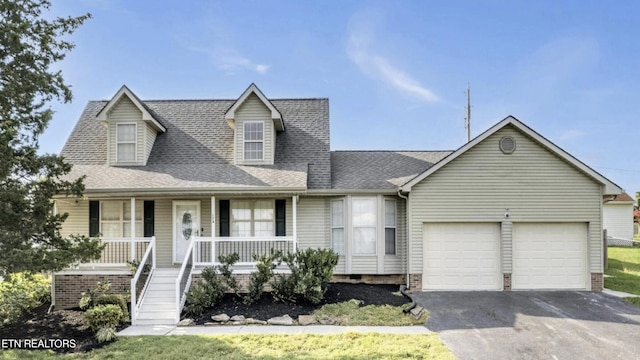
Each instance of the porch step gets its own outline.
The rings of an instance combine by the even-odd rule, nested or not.
[[[149,282],[148,287],[140,305],[140,309],[136,318],[136,325],[176,325],[176,280],[180,269],[169,269],[155,269],[155,270]]]

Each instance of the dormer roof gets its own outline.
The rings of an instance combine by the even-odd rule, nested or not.
[[[122,98],[126,96],[142,113],[142,120],[152,125],[157,131],[166,132],[166,129],[152,113],[150,109],[124,84],[113,97],[111,100],[110,99],[95,117],[102,122],[106,122],[108,119],[108,114]]]
[[[235,122],[236,112],[241,105],[254,93],[267,108],[268,108],[271,113],[271,117],[274,123],[275,129],[278,131],[284,131],[285,127],[282,115],[280,112],[260,90],[253,82],[233,104],[227,111],[225,114],[225,118],[231,128],[235,128]]]

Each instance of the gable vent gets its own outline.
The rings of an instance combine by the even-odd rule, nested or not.
[[[499,147],[501,151],[505,154],[510,154],[514,152],[516,148],[516,142],[514,138],[510,136],[505,136],[500,139],[499,143]]]

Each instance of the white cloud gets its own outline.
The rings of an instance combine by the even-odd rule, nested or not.
[[[561,140],[571,140],[573,139],[582,137],[586,135],[587,133],[583,131],[577,130],[568,130],[560,135],[559,138]]]
[[[421,84],[407,72],[391,64],[389,60],[371,50],[373,44],[375,40],[375,23],[379,20],[377,14],[373,13],[358,14],[350,19],[347,48],[347,53],[350,59],[359,67],[362,72],[371,77],[382,81],[406,94],[427,102],[439,102],[440,98],[431,90]]]
[[[189,50],[202,53],[207,54],[217,68],[226,72],[232,74],[242,69],[246,69],[260,74],[264,74],[269,70],[270,65],[256,63],[238,53],[236,50],[228,48],[223,49],[218,47],[212,49],[201,47],[188,47]]]

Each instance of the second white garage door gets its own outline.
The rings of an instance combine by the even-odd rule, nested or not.
[[[514,223],[513,228],[513,263],[512,286],[513,290],[520,289],[586,289],[586,261],[587,223]]]
[[[423,227],[423,244],[424,254],[423,277],[423,290],[502,290],[502,279],[500,269],[500,225],[496,223],[425,223]]]

